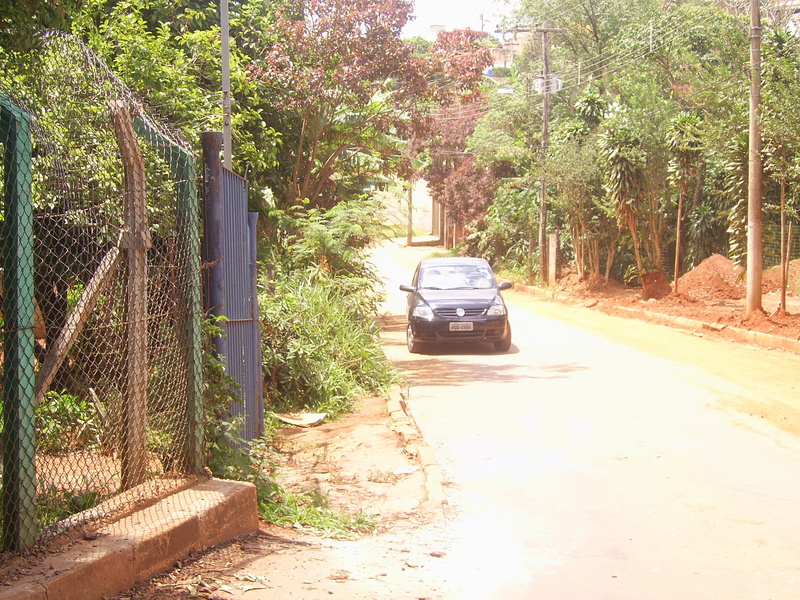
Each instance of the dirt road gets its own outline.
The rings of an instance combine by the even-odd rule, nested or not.
[[[508,293],[515,343],[510,354],[494,354],[490,348],[444,348],[418,358],[405,352],[401,328],[395,328],[387,338],[387,354],[407,372],[410,410],[446,472],[451,510],[448,582],[459,598],[480,599],[649,598],[796,598],[800,593],[800,527],[795,516],[800,507],[800,486],[793,474],[800,469],[800,444],[796,436],[800,361],[796,356],[692,336],[665,328],[538,301],[523,294]],[[381,264],[407,263],[407,252],[388,248]],[[390,312],[402,311],[402,297],[392,293]]]

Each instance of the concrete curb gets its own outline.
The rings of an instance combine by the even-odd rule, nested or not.
[[[694,333],[707,332],[741,343],[745,343],[764,348],[782,350],[800,354],[800,340],[793,339],[766,333],[748,330],[715,323],[709,323],[683,317],[669,315],[641,308],[615,306],[614,310],[625,313],[641,320],[683,329]],[[554,300],[556,296],[556,292],[521,284],[515,284],[514,289],[542,298]],[[586,306],[582,308],[592,309]]]
[[[171,495],[151,506],[98,530],[96,540],[81,540],[65,552],[48,555],[42,563],[29,569],[27,574],[20,580],[0,586],[0,600],[99,600],[116,595],[168,568],[194,551],[200,551],[238,536],[256,531],[259,526],[255,486],[248,483],[211,479]]]
[[[444,491],[444,479],[443,472],[432,449],[425,442],[407,406],[406,399],[399,386],[393,386],[390,390],[387,402],[387,410],[390,416],[393,429],[397,432],[408,452],[415,456],[419,462],[425,476],[426,499],[425,505],[445,517],[445,509],[448,503]]]

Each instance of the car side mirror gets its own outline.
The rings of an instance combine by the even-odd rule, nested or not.
[[[513,283],[509,281],[504,281],[498,285],[498,291],[501,291],[513,288]]]
[[[400,285],[399,288],[402,291],[412,293],[416,291],[416,288],[411,286],[405,285]]]

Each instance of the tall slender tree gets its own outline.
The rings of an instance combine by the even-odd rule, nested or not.
[[[684,113],[674,120],[668,131],[667,142],[671,154],[670,173],[678,188],[678,196],[675,237],[674,286],[675,294],[680,290],[678,282],[680,275],[682,243],[682,226],[684,214],[684,201],[690,185],[695,183],[701,168],[700,160],[702,156],[702,145],[699,120],[695,115]]]

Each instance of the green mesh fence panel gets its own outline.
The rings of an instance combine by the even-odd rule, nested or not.
[[[0,78],[0,105],[5,106],[0,125],[3,197],[2,222],[3,271],[0,286],[3,301],[1,361],[5,375],[2,399],[2,539],[5,550],[21,550],[90,524],[94,526],[186,485],[202,474],[202,375],[199,234],[195,159],[190,146],[177,132],[152,117],[103,64],[76,39],[56,33],[44,35],[28,70],[37,77],[19,78],[13,87]]]

